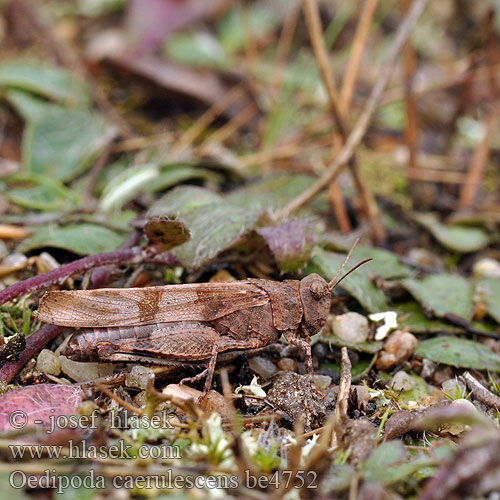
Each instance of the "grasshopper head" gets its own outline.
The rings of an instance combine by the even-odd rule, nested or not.
[[[303,324],[311,336],[318,333],[325,323],[330,310],[331,300],[331,293],[327,282],[320,276],[314,273],[304,278],[300,281],[300,295],[303,308]]]

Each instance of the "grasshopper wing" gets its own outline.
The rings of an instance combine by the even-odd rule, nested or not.
[[[238,281],[225,283],[206,283],[123,289],[114,288],[80,291],[52,291],[44,293],[35,316],[43,322],[64,326],[93,328],[92,327],[128,326],[185,321],[211,321],[242,309],[263,305],[269,301],[268,293],[249,281]]]

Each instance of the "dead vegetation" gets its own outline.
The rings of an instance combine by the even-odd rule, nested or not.
[[[0,113],[2,140],[0,147],[0,478],[4,490],[19,498],[150,498],[177,497],[417,499],[491,498],[500,491],[498,456],[500,445],[500,283],[499,114],[500,14],[494,2],[404,0],[318,1],[89,0],[81,2],[9,0],[1,6]],[[239,296],[229,294],[212,307],[213,318],[192,298],[185,306],[186,314],[160,331],[178,336],[166,343],[150,323],[131,323],[129,304],[107,290],[119,288],[141,295],[144,287],[208,283],[212,294],[237,289],[242,281],[255,302],[238,305]],[[99,345],[97,332],[67,346],[76,329],[36,312],[43,294],[51,290],[93,290],[103,301],[102,323],[87,322],[97,305],[80,306],[79,326],[101,328],[101,339],[120,338]],[[292,292],[300,280],[315,273],[333,288],[328,318],[310,306],[321,299],[321,285],[310,286],[310,303]],[[215,355],[219,339],[249,324],[239,344]],[[87,361],[69,359],[68,352],[84,351],[90,349]],[[142,306],[140,317],[156,317],[157,307]],[[250,320],[264,306],[267,315]],[[209,379],[198,376],[208,367]],[[357,268],[340,282],[336,278]]]

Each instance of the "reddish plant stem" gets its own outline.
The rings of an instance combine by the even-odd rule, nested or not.
[[[112,264],[129,264],[136,263],[145,259],[147,255],[147,251],[140,247],[134,247],[127,249],[117,250],[113,252],[98,254],[82,258],[53,270],[15,284],[0,291],[0,305],[22,295],[39,290],[64,281],[71,276],[78,273],[82,273],[90,269]]]
[[[19,355],[17,361],[6,361],[0,369],[0,383],[9,384],[21,368],[46,345],[57,337],[63,329],[63,327],[48,324],[43,326],[36,332],[26,339],[26,347]]]

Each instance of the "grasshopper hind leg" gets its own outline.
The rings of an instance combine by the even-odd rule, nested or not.
[[[318,396],[319,396],[324,400],[324,396],[319,389],[316,388],[313,377],[314,373],[313,372],[312,356],[311,347],[309,343],[302,339],[297,337],[296,332],[288,330],[282,333],[289,344],[296,346],[303,350],[305,354],[305,363],[306,369],[310,379],[311,390]]]
[[[202,398],[205,398],[210,389],[213,379],[218,353],[218,344],[213,344],[211,356],[208,367],[200,373],[192,377],[183,378],[180,382],[181,385],[188,383],[195,383],[205,378],[205,383]]]

